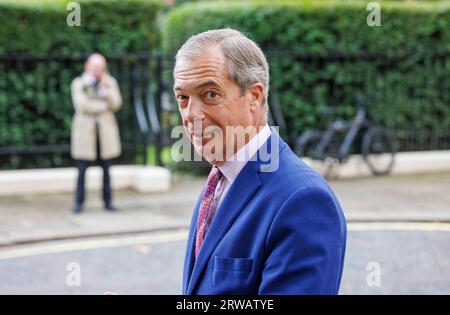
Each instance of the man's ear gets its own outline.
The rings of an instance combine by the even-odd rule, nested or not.
[[[254,83],[249,89],[250,94],[251,98],[251,111],[255,110],[262,105],[264,93],[264,87],[262,83]]]

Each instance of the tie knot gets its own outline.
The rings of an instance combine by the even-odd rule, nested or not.
[[[208,186],[211,186],[216,187],[223,175],[217,166],[213,166],[208,176],[207,183]]]

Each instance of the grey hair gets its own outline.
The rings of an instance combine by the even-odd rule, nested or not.
[[[248,88],[255,83],[261,83],[264,88],[264,92],[262,102],[267,114],[268,108],[269,74],[269,67],[265,56],[260,47],[252,40],[239,31],[229,28],[206,31],[190,37],[182,46],[178,51],[175,58],[175,65],[174,74],[176,70],[176,65],[181,57],[188,57],[192,58],[213,45],[219,45],[226,59],[229,76],[239,85],[241,96],[245,95]]]

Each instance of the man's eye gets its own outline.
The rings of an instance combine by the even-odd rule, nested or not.
[[[187,99],[187,96],[183,95],[177,95],[176,98],[178,101],[182,101]]]
[[[206,97],[210,99],[212,99],[216,97],[217,95],[217,93],[213,91],[209,91],[206,93]]]

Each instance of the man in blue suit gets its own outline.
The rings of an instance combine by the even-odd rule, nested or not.
[[[336,197],[324,179],[295,155],[275,130],[267,125],[269,74],[267,60],[258,45],[237,30],[222,29],[205,32],[191,37],[178,51],[174,71],[174,90],[185,130],[196,151],[213,165],[194,212],[186,250],[183,280],[183,294],[337,294],[342,276],[346,242],[346,225],[344,215]]]

